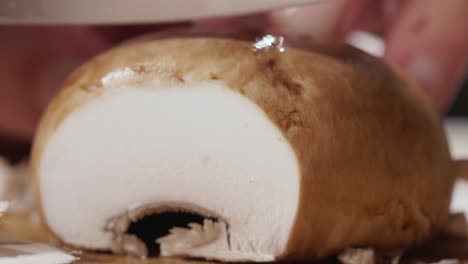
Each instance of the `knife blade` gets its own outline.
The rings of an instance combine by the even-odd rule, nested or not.
[[[0,24],[134,24],[141,23],[185,21],[200,18],[220,16],[245,14],[269,10],[278,8],[333,0],[130,0],[7,0],[0,0]]]

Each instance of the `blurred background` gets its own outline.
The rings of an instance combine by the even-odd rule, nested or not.
[[[455,102],[451,109],[448,113],[447,115],[449,116],[458,117],[468,117],[468,78],[465,78],[465,81],[461,89],[460,93],[456,98]]]

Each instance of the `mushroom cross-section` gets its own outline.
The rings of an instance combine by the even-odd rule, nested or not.
[[[286,47],[283,51],[275,48],[253,49],[250,43],[233,40],[194,38],[159,40],[123,46],[102,54],[83,65],[70,76],[42,119],[34,144],[32,164],[42,214],[51,232],[67,244],[85,249],[110,251],[137,256],[183,256],[232,261],[270,261],[278,259],[314,259],[330,255],[351,247],[364,247],[400,250],[426,240],[441,229],[448,217],[448,209],[456,168],[450,157],[439,119],[412,83],[376,59],[347,47],[328,47],[313,51],[304,51]]]

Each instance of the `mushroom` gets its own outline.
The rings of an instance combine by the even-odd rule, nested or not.
[[[67,244],[84,249],[109,251],[141,257],[161,255],[191,257],[230,261],[311,260],[335,254],[347,248],[360,247],[399,250],[424,242],[441,229],[447,220],[452,187],[458,168],[450,157],[444,133],[438,116],[412,82],[377,59],[346,46],[317,46],[307,51],[281,46],[281,39],[268,36],[253,46],[249,42],[212,38],[181,38],[147,41],[119,47],[96,57],[79,68],[69,77],[43,117],[34,142],[32,164],[41,212],[51,232]]]

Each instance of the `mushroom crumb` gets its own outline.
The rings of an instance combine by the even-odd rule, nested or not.
[[[429,263],[425,262],[415,262],[415,264],[460,264],[460,261],[459,260],[451,259],[443,259],[445,260],[441,260],[437,262],[433,262]]]
[[[4,215],[7,210],[9,206],[9,203],[6,201],[0,201],[0,217]]]
[[[266,35],[262,37],[258,39],[257,39],[253,46],[255,51],[264,49],[268,49],[272,47],[276,47],[278,51],[283,52],[284,52],[285,48],[284,47],[284,38],[281,36]]]
[[[339,261],[343,264],[374,264],[375,262],[375,255],[373,250],[371,249],[355,249],[351,248],[346,250],[338,256]]]
[[[10,175],[10,167],[8,163],[3,159],[0,156],[0,199],[4,199],[6,195],[7,189],[7,181]]]
[[[338,256],[338,260],[343,264],[385,264],[389,263],[394,264],[398,264],[401,256],[401,252],[379,252],[372,249],[351,248],[346,250]]]
[[[5,160],[0,157],[0,200],[9,200],[9,209],[13,212],[30,212],[33,208],[33,195],[31,178],[29,172],[29,168],[28,163],[24,162],[14,165],[14,166],[10,164]]]

